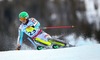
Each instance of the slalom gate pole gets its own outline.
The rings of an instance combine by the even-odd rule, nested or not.
[[[74,26],[51,26],[49,27],[43,27],[40,29],[53,29],[64,28],[74,28]]]

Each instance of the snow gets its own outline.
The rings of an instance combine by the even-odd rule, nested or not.
[[[88,38],[84,39],[83,36],[80,35],[79,37],[75,38],[77,36],[74,34],[74,33],[67,36],[63,37],[69,42],[69,44],[77,46],[89,45],[98,44],[97,40],[93,37],[92,38]]]
[[[100,60],[100,44],[96,44],[92,45],[86,45],[75,47],[67,48],[55,49],[41,50],[22,50],[18,51],[16,50],[10,51],[0,52],[0,57],[1,59],[0,60]]]

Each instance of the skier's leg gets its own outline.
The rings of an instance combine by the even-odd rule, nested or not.
[[[39,43],[44,45],[49,46],[51,45],[51,43],[43,39],[37,37],[36,39],[35,37],[35,41]]]
[[[57,49],[55,48],[66,47],[66,42],[62,40],[55,38],[56,39],[52,38],[50,40],[49,38],[49,43],[50,41],[53,45],[52,44],[52,48]]]
[[[37,45],[38,45],[37,48],[39,50],[40,50],[42,46],[43,49],[43,47],[47,49],[51,47],[48,47],[52,45],[51,44],[48,40],[48,38],[50,38],[52,37],[48,34],[44,32],[43,32],[40,34],[34,39]]]
[[[36,41],[34,41],[30,38],[28,37],[27,39],[31,42],[35,49],[37,48],[37,46],[35,42]]]

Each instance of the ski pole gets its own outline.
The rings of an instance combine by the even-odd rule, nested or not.
[[[74,26],[51,26],[49,27],[43,27],[40,29],[51,29],[62,28],[74,28]]]

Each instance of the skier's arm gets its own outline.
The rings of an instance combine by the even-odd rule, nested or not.
[[[34,28],[38,29],[40,26],[40,22],[37,22],[39,21],[34,18],[31,18],[31,20],[34,24],[33,23]]]
[[[23,31],[22,33],[21,29],[18,30],[18,34],[17,45],[17,50],[20,50],[23,40]]]

